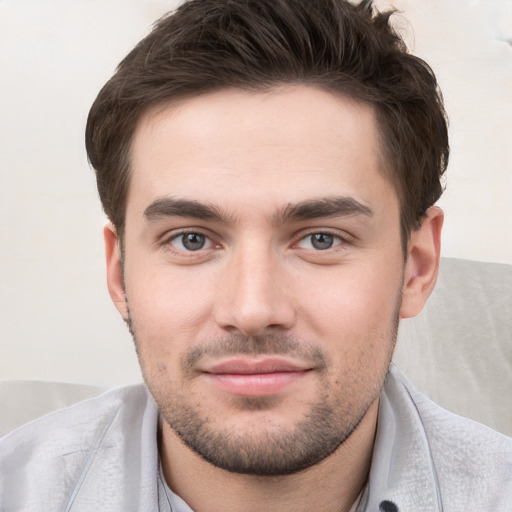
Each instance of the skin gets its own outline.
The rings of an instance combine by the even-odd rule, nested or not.
[[[368,477],[378,411],[378,398],[393,351],[398,317],[412,317],[421,310],[436,281],[443,212],[431,207],[420,228],[411,235],[405,262],[400,239],[398,197],[383,173],[375,115],[370,105],[306,86],[282,87],[264,93],[225,90],[173,103],[148,112],[139,122],[132,148],[132,180],[128,197],[123,266],[114,227],[105,227],[109,291],[118,310],[131,326],[145,380],[162,413],[161,456],[167,482],[196,512],[349,510]],[[262,476],[250,468],[269,466],[239,457],[244,470],[236,473],[226,460],[207,461],[192,445],[196,431],[210,441],[211,456],[245,450],[275,463],[274,476]],[[272,366],[293,365],[283,386],[280,375],[240,376],[239,364]],[[320,461],[298,462],[295,454],[318,436],[326,439]],[[228,364],[227,386],[214,368]],[[192,234],[188,246],[183,231]],[[326,423],[310,421],[315,415]],[[233,359],[237,370],[228,370]]]

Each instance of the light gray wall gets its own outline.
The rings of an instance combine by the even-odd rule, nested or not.
[[[148,31],[152,22],[176,4],[168,0],[1,0],[0,11],[0,379],[31,379],[58,380],[113,385],[141,380],[130,337],[108,297],[105,283],[101,229],[105,221],[97,198],[92,171],[88,167],[83,146],[83,130],[88,109],[98,91],[124,55]],[[512,94],[512,4],[507,0],[397,0],[394,4],[404,12],[398,22],[415,52],[432,64],[443,89],[451,122],[452,157],[448,177],[448,188],[440,203],[446,213],[443,252],[445,256],[512,263]]]

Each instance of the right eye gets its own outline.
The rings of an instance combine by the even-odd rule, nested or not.
[[[191,252],[198,251],[202,249],[207,249],[213,247],[213,242],[205,235],[201,233],[193,232],[183,232],[174,236],[170,239],[168,243],[175,249],[181,252]]]

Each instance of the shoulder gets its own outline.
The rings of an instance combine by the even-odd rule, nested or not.
[[[126,448],[126,443],[133,442],[133,436],[140,436],[145,413],[150,405],[150,399],[145,387],[140,384],[116,389],[66,408],[54,412],[20,427],[0,440],[0,491],[3,506],[10,501],[17,506],[12,510],[31,510],[30,507],[43,502],[48,504],[48,510],[53,510],[52,505],[62,504],[73,488],[84,468],[93,459],[97,460],[106,453],[113,456]],[[46,502],[39,493],[47,493],[49,489],[53,491]]]
[[[119,414],[128,414],[145,406],[147,394],[143,385],[135,385],[118,388],[89,399],[84,400],[73,405],[47,414],[16,429],[0,439],[0,446],[2,446],[2,462],[4,461],[10,447],[20,443],[30,447],[43,446],[52,451],[60,447],[66,447],[67,443],[75,444],[78,438],[84,444],[105,426],[112,418]]]
[[[400,374],[396,372],[395,378],[409,396],[412,405],[416,410],[426,437],[443,502],[448,500],[453,507],[446,510],[457,510],[465,505],[478,510],[505,510],[504,506],[512,508],[512,439],[472,420],[454,414],[440,407],[418,391]]]
[[[478,499],[496,494],[503,496],[508,492],[508,503],[512,508],[512,439],[472,420],[458,416],[441,408],[422,395],[416,392],[413,397],[424,425],[441,488],[452,490],[466,488]]]

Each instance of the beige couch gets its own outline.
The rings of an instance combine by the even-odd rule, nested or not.
[[[425,309],[418,317],[401,322],[398,342],[394,360],[416,385],[439,404],[452,411],[479,421],[512,436],[512,265],[475,262],[456,259],[443,259],[436,288]],[[100,393],[102,388],[75,384],[26,381],[0,381],[0,436],[21,424],[48,412]]]
[[[480,262],[446,258],[442,260],[437,286],[422,313],[416,318],[402,321],[394,361],[420,389],[436,402],[447,409],[486,424],[512,437],[512,265]]]

